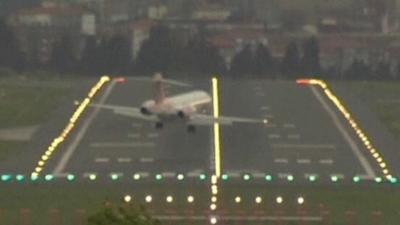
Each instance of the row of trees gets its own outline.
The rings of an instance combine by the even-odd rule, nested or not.
[[[372,65],[356,59],[345,72],[332,68],[322,71],[319,60],[319,50],[317,38],[309,38],[299,45],[295,42],[288,44],[284,57],[280,60],[273,58],[268,47],[262,44],[255,46],[245,45],[232,59],[228,69],[225,61],[214,46],[210,45],[204,36],[200,35],[191,39],[186,43],[179,42],[170,30],[161,26],[152,29],[148,40],[144,42],[135,60],[133,61],[131,41],[125,37],[119,36],[99,40],[94,37],[88,37],[79,60],[74,51],[74,42],[70,36],[66,36],[52,45],[53,50],[49,61],[45,64],[38,63],[34,60],[27,60],[23,53],[19,50],[18,42],[12,31],[5,23],[0,20],[0,67],[11,68],[19,71],[37,69],[54,71],[60,73],[76,73],[93,75],[104,74],[149,74],[158,71],[174,74],[182,74],[194,76],[202,74],[222,74],[234,77],[247,77],[282,78],[293,79],[307,75],[317,77],[321,74],[327,74],[329,78],[350,79],[391,79],[395,78],[389,64],[382,61]]]
[[[166,27],[157,27],[151,30],[149,39],[143,43],[135,61],[132,60],[131,47],[130,41],[124,37],[117,36],[107,40],[97,40],[93,37],[88,38],[80,60],[76,60],[73,56],[71,39],[65,37],[55,44],[49,67],[58,72],[81,72],[87,74],[112,73],[110,74],[151,73],[160,71],[178,74],[229,74],[234,77],[273,77],[277,74],[283,74],[288,78],[294,78],[299,74],[320,74],[318,42],[314,37],[304,42],[302,52],[295,43],[289,44],[285,57],[281,62],[273,58],[268,47],[262,44],[255,46],[246,45],[234,56],[228,69],[224,58],[219,54],[218,49],[208,43],[205,37],[201,35],[193,38],[184,44],[178,42],[171,32]]]

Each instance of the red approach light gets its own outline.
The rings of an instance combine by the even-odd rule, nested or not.
[[[310,80],[308,79],[300,79],[296,80],[296,83],[299,85],[303,86],[310,85]]]
[[[117,81],[115,82],[122,83],[126,83],[127,81],[127,79],[123,77],[119,77],[115,79]]]

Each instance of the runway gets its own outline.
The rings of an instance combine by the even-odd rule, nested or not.
[[[221,135],[222,151],[221,158],[223,178],[241,182],[246,178],[262,181],[268,180],[277,183],[309,184],[310,180],[329,185],[334,177],[344,183],[351,183],[355,176],[370,180],[382,175],[378,167],[366,152],[358,139],[336,109],[317,88],[299,86],[295,82],[283,81],[240,81],[222,80],[220,87],[221,115],[267,119],[268,124],[236,124],[222,127]],[[80,177],[89,177],[91,173],[100,176],[108,176],[115,174],[128,179],[133,179],[135,175],[152,180],[158,176],[174,179],[179,177],[198,178],[203,175],[210,176],[213,170],[213,127],[198,127],[195,134],[187,133],[184,122],[167,124],[163,130],[156,130],[153,124],[115,115],[110,111],[90,108],[86,113],[79,127],[45,169],[44,174],[51,173],[58,175],[75,174]],[[125,83],[112,83],[95,101],[102,103],[138,107],[144,100],[152,98],[152,88],[150,82],[129,81]],[[194,88],[211,92],[211,81],[194,82]],[[169,87],[168,94],[184,92],[191,89]]]

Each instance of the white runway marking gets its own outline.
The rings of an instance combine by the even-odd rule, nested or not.
[[[194,170],[196,171],[192,171],[187,173],[187,177],[193,177],[191,178],[195,177],[198,177],[204,172],[201,170]]]
[[[154,158],[140,158],[139,162],[140,161],[142,163],[150,163],[154,162]]]
[[[268,106],[261,106],[260,109],[264,111],[266,111],[270,109],[270,107]]]
[[[153,142],[133,142],[135,143],[130,142],[126,143],[120,142],[96,142],[90,144],[90,147],[95,148],[111,148],[109,149],[116,148],[151,148],[156,146],[157,145]]]
[[[288,159],[284,158],[278,158],[273,160],[275,161],[273,162],[278,163],[284,163],[284,164],[288,163]]]
[[[264,178],[265,177],[265,173],[252,173],[252,176],[255,178]]]
[[[330,159],[322,159],[318,161],[320,162],[318,163],[322,164],[326,164],[330,165],[334,163],[334,160]]]
[[[284,128],[288,129],[292,129],[296,127],[295,126],[294,124],[286,123],[288,124],[284,124],[283,127]]]
[[[256,92],[256,96],[263,97],[265,97],[265,93],[263,92]]]
[[[89,127],[93,120],[98,114],[100,110],[101,109],[96,107],[94,110],[83,123],[75,138],[67,148],[63,155],[61,159],[53,171],[53,174],[57,174],[62,173],[69,161],[83,137],[84,137]],[[112,80],[110,85],[107,88],[104,93],[101,97],[98,103],[99,104],[104,104],[110,94],[116,83],[115,80]]]
[[[279,139],[280,137],[280,135],[278,134],[269,134],[268,137],[270,139]]]
[[[336,127],[342,135],[343,137],[349,145],[353,153],[359,161],[368,176],[373,177],[377,176],[376,175],[370,164],[358,146],[346,130],[336,114],[330,107],[326,101],[315,87],[312,86],[311,89],[314,95],[329,115],[333,121]]]
[[[109,158],[95,158],[95,162],[98,163],[106,163],[110,161]]]
[[[189,173],[188,172],[187,177],[194,178],[201,176],[199,174]]]
[[[137,133],[132,133],[128,134],[129,139],[130,138],[134,138],[134,139],[142,137],[141,136],[141,134]]]
[[[163,172],[162,175],[163,177],[168,178],[172,178],[176,177],[176,173],[174,172]]]
[[[136,174],[139,174],[141,176],[139,177],[146,178],[150,176],[150,173],[148,172],[139,172]]]
[[[311,162],[311,160],[309,159],[297,159],[297,163],[300,164],[310,164]]]
[[[318,149],[323,149],[334,150],[335,148],[335,146],[330,144],[289,144],[281,143],[279,144],[271,144],[272,148],[279,149],[303,149],[307,150]]]
[[[158,138],[159,136],[159,134],[157,133],[150,133],[146,136],[149,138]]]
[[[287,137],[289,138],[287,139],[298,140],[300,139],[300,135],[298,134],[289,134]]]
[[[117,159],[118,163],[129,163],[133,160],[130,158],[119,158]]]
[[[226,174],[230,177],[236,178],[241,176],[241,173],[239,172],[227,172]]]

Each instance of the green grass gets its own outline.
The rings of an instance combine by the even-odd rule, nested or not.
[[[153,213],[158,214],[165,214],[164,210],[167,208],[174,210],[191,208],[186,203],[186,196],[193,195],[196,199],[196,203],[190,206],[202,212],[207,206],[203,200],[208,200],[207,192],[203,192],[207,188],[175,185],[164,185],[160,186],[152,184],[153,185],[133,184],[128,185],[93,184],[81,184],[66,183],[62,184],[47,185],[39,184],[35,185],[29,184],[22,184],[18,185],[14,184],[4,185],[0,186],[1,199],[0,204],[0,209],[3,211],[2,216],[7,223],[0,223],[1,224],[12,224],[17,222],[19,218],[19,213],[21,209],[29,209],[31,213],[31,221],[35,224],[42,224],[47,222],[49,209],[58,209],[60,212],[60,219],[64,222],[61,224],[68,224],[75,219],[77,210],[83,209],[87,215],[91,215],[103,207],[105,202],[122,203],[123,196],[127,194],[131,195],[134,201],[144,205]],[[165,203],[165,197],[172,194],[174,197],[174,203]],[[146,204],[144,200],[149,193],[154,198],[152,203]]]
[[[393,83],[385,82],[354,82],[349,84],[349,88],[354,91],[354,93],[370,106],[371,109],[376,113],[379,118],[388,128],[396,137],[400,137],[400,83],[392,82]]]
[[[222,202],[234,211],[239,205],[244,209],[249,209],[250,212],[256,208],[265,210],[271,214],[275,214],[278,211],[282,210],[288,214],[293,215],[300,210],[306,210],[309,215],[314,216],[318,216],[321,210],[329,210],[331,214],[331,221],[329,224],[334,225],[345,224],[347,218],[346,211],[355,211],[357,215],[358,224],[371,225],[371,214],[375,211],[383,212],[385,224],[396,224],[400,219],[400,204],[396,199],[400,197],[400,192],[394,188],[386,188],[378,187],[370,188],[353,186],[349,187],[338,186],[336,187],[271,187],[255,187],[245,188],[241,186],[231,188],[223,193],[225,198]],[[254,201],[256,196],[263,196],[264,202],[257,207]],[[284,202],[281,206],[275,203],[277,195],[283,197]],[[305,203],[301,206],[297,205],[296,201],[299,196],[304,197]],[[234,203],[235,196],[241,196],[243,200],[240,204]]]
[[[0,143],[0,162],[5,160],[9,158],[11,156],[16,156],[20,155],[23,149],[26,145],[26,143],[22,142],[7,141],[3,141],[1,142]]]
[[[46,121],[71,91],[72,83],[73,80],[43,74],[41,75],[29,76],[12,73],[5,75],[0,73],[0,129],[15,128],[36,125],[40,124]],[[10,157],[18,156],[23,148],[28,142],[0,141],[0,161],[4,161]]]
[[[0,84],[0,123],[1,128],[27,126],[34,125],[43,122],[53,111],[60,103],[63,98],[70,91],[66,88],[36,87],[22,86],[7,84]]]
[[[58,209],[60,213],[60,219],[66,224],[75,219],[77,210],[84,209],[87,215],[91,215],[102,207],[105,201],[116,202],[121,202],[124,195],[129,194],[133,196],[133,201],[143,204],[150,212],[160,215],[166,214],[166,210],[174,210],[180,215],[186,215],[185,210],[193,209],[196,215],[204,215],[204,210],[207,210],[210,203],[210,195],[207,183],[199,185],[162,183],[158,184],[152,183],[119,183],[111,184],[91,183],[71,183],[38,184],[34,185],[30,184],[1,184],[0,189],[1,196],[0,207],[3,216],[9,224],[17,220],[21,209],[31,209],[31,221],[38,224],[47,222],[49,209]],[[221,187],[218,204],[219,208],[225,210],[229,213],[236,213],[241,210],[245,215],[255,215],[256,211],[262,210],[268,215],[274,215],[278,211],[284,211],[285,215],[296,215],[299,209],[306,210],[309,215],[318,216],[321,209],[327,209],[331,211],[331,225],[345,224],[347,218],[345,214],[347,210],[354,210],[357,214],[358,224],[371,225],[371,212],[380,210],[384,216],[383,224],[396,224],[400,219],[400,201],[399,203],[400,193],[397,187],[368,187],[357,186],[345,187],[341,186],[333,187],[282,187],[267,185],[238,185],[226,184]],[[296,200],[300,195],[305,197],[305,203],[302,207],[297,205]],[[195,204],[187,204],[186,199],[187,195],[195,196]],[[149,194],[153,195],[153,202],[149,204],[144,202],[144,197]],[[279,195],[284,198],[284,202],[281,206],[275,203],[275,198]],[[165,199],[168,194],[174,196],[174,203],[166,203]],[[262,204],[255,204],[254,200],[256,196],[261,196],[263,200]],[[242,201],[239,205],[233,201],[236,196],[242,196]]]

